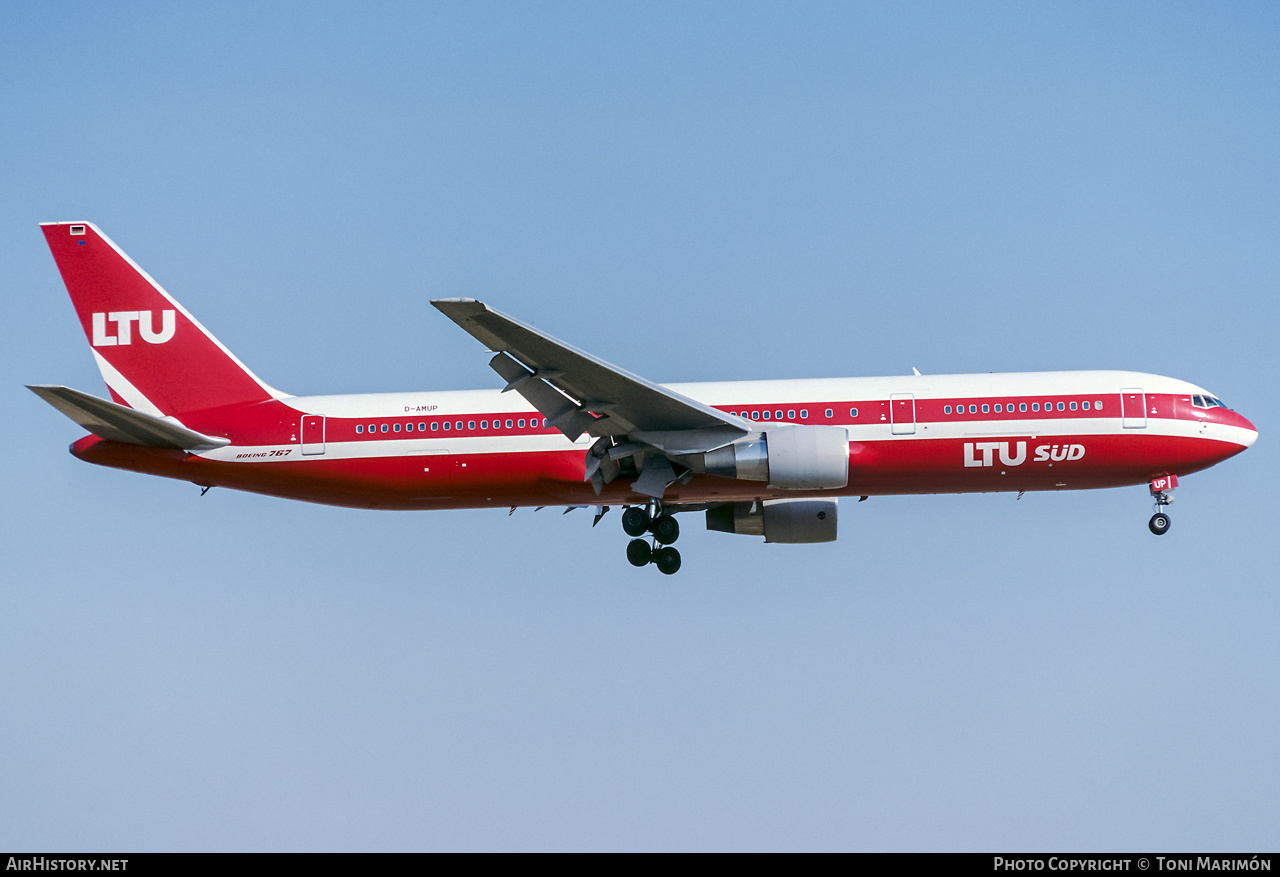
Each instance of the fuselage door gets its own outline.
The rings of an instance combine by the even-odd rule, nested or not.
[[[321,455],[325,453],[325,417],[317,415],[303,415],[301,423],[301,454],[306,455]]]
[[[890,414],[892,435],[909,435],[915,433],[915,410],[913,394],[892,394],[890,398]]]
[[[1142,388],[1125,388],[1120,391],[1121,403],[1122,427],[1126,429],[1140,429],[1146,427],[1146,413],[1145,394]]]

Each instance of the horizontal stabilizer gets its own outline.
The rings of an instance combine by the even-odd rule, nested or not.
[[[210,450],[230,444],[230,440],[223,437],[208,436],[186,428],[171,419],[156,417],[64,386],[28,385],[29,389],[86,430],[104,439],[149,447],[196,451]]]

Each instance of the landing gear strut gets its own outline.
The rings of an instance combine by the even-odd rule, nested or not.
[[[655,501],[650,508],[639,506],[628,507],[622,514],[622,526],[627,535],[634,537],[629,543],[626,550],[627,559],[633,566],[642,567],[652,563],[665,575],[674,574],[682,566],[679,552],[671,545],[679,538],[679,526],[673,515],[662,513],[661,504]],[[642,537],[647,533],[652,535],[652,545]]]
[[[1156,512],[1149,521],[1149,530],[1156,535],[1163,535],[1168,531],[1171,525],[1171,519],[1165,511],[1166,507],[1174,502],[1171,492],[1177,485],[1177,476],[1163,476],[1150,481],[1150,491],[1155,503]]]

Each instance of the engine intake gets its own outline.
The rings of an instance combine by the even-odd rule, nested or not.
[[[743,480],[767,481],[770,488],[796,490],[845,488],[848,483],[849,452],[847,429],[835,426],[779,426],[760,435],[739,441],[704,454],[705,473]]]

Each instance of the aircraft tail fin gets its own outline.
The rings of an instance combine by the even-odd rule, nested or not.
[[[60,222],[41,225],[103,377],[117,403],[159,417],[185,412],[287,397],[262,382],[176,301],[93,224],[85,222]]]

